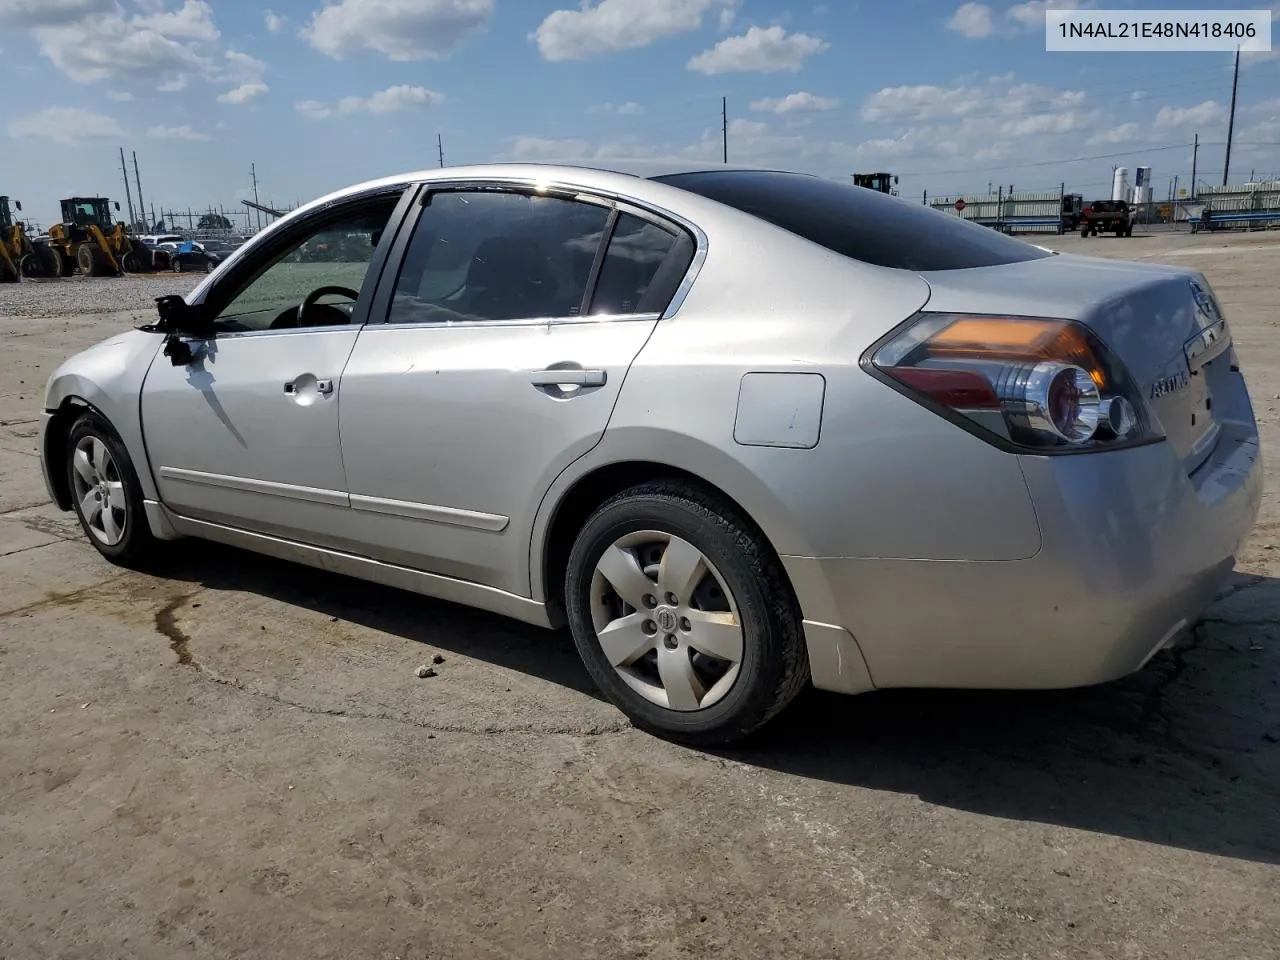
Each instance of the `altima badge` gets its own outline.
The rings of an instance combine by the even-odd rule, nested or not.
[[[1153,400],[1169,395],[1186,388],[1189,384],[1189,373],[1184,371],[1171,376],[1158,378],[1153,382],[1149,397]]]

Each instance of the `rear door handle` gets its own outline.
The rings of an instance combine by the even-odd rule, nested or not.
[[[531,382],[536,386],[550,386],[573,385],[587,387],[594,387],[603,386],[607,380],[606,370],[596,369],[546,369],[537,371],[531,374]]]

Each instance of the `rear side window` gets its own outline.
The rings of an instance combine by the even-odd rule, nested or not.
[[[619,315],[663,312],[689,266],[693,252],[693,244],[683,232],[678,233],[630,214],[622,213],[618,217],[601,267],[590,310],[591,315]]]
[[[968,221],[868,189],[802,174],[766,171],[714,171],[661,176],[658,180],[748,213],[840,254],[873,265],[921,272],[993,266],[1037,259],[1052,255],[1030,244]]]

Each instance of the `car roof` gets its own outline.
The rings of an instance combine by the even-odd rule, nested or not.
[[[687,161],[672,159],[617,159],[570,159],[559,161],[517,162],[497,162],[425,169],[374,179],[351,185],[309,202],[291,213],[383,187],[391,187],[410,182],[493,178],[521,180],[566,180],[584,186],[607,187],[619,177],[650,180],[680,174],[704,172],[747,171],[765,171],[778,169],[743,165],[729,165],[707,161]]]

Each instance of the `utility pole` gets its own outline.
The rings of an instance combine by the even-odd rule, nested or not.
[[[255,204],[259,204],[258,187],[256,176],[256,165],[251,162],[251,175],[253,184],[254,198]],[[258,209],[256,218],[257,228],[260,231],[262,227],[261,218],[261,211]]]
[[[722,97],[722,153],[723,163],[727,165],[727,97]]]
[[[136,151],[132,151],[132,157],[135,174],[135,178],[139,200],[139,207],[143,212],[145,218],[145,207],[143,199],[143,194],[140,181],[140,177],[136,155]],[[148,230],[151,228],[148,224]]]
[[[122,146],[119,149],[127,203],[129,214],[130,229],[132,230],[135,223],[135,216],[131,196],[131,192],[125,160]]]
[[[1228,182],[1229,170],[1237,95],[1240,49],[1236,49],[1233,82],[1229,118],[1229,123],[1224,162],[1224,168],[1222,186],[1227,186]]]
[[[1194,138],[1193,151],[1193,162],[1191,176],[1190,198],[1193,202],[1196,198],[1197,184],[1198,142],[1198,133],[1196,133]]]
[[[438,143],[439,165],[442,169],[444,166],[444,157],[442,143],[442,135],[438,132],[437,139]]]

